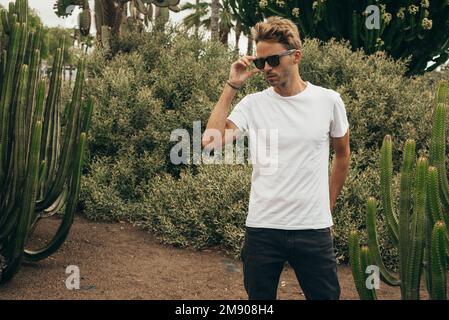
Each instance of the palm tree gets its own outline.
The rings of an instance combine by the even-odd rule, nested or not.
[[[221,43],[228,45],[228,36],[230,32],[234,27],[233,20],[235,19],[231,12],[230,6],[228,1],[224,0],[220,8],[219,21],[219,35]]]
[[[234,30],[235,34],[235,52],[238,53],[239,53],[239,41],[241,36],[242,30],[242,22],[239,16],[238,15],[234,15],[236,16],[236,22]]]
[[[238,51],[238,44],[242,30],[242,24],[239,16],[233,12],[228,0],[224,0],[219,3],[218,37],[215,39],[228,46],[228,37],[231,30],[235,28],[237,49]],[[201,0],[196,0],[196,4],[190,3],[185,3],[181,8],[181,10],[195,10],[183,19],[184,26],[189,30],[195,27],[195,34],[198,35],[198,31],[200,27],[204,27],[208,30],[211,30],[213,40],[214,36],[212,30],[212,23],[211,4],[206,2],[201,2]]]
[[[209,4],[205,2],[201,2],[201,0],[195,0],[195,5],[189,2],[182,5],[181,8],[182,11],[186,10],[190,10],[194,11],[183,19],[183,23],[187,30],[194,28],[195,35],[197,38],[199,33],[199,29],[203,24],[203,18],[208,15],[209,9]]]

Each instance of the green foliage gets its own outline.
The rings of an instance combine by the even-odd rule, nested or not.
[[[351,42],[351,47],[354,51],[362,47],[369,55],[378,51],[385,51],[395,59],[412,57],[408,69],[408,74],[424,73],[430,60],[435,63],[428,70],[432,70],[447,61],[449,57],[449,3],[445,0],[385,0],[343,1],[339,0],[295,1],[271,0],[231,0],[231,5],[246,24],[252,26],[269,16],[282,16],[290,19],[297,25],[302,37],[307,38],[317,38],[323,41],[327,41],[333,38],[340,40],[344,39]],[[366,22],[370,22],[371,11],[364,13],[370,5],[378,6],[379,25],[369,30],[366,26]]]
[[[144,188],[145,200],[148,206],[143,226],[156,233],[163,242],[179,246],[191,246],[199,249],[215,245],[222,245],[232,253],[238,253],[241,245],[244,233],[242,228],[246,218],[250,181],[250,168],[245,165],[234,166],[228,165],[211,165],[201,165],[196,174],[189,172],[182,173],[178,180],[167,173],[156,177]]]
[[[54,54],[59,45],[60,39],[65,37],[64,50],[64,65],[76,65],[76,58],[75,60],[76,53],[73,47],[73,39],[72,30],[56,27],[50,28],[44,28],[44,38],[45,40],[43,50],[48,54],[43,58],[51,62],[54,58]]]

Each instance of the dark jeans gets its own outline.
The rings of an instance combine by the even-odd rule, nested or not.
[[[254,228],[246,227],[245,238],[242,253],[244,284],[249,300],[275,300],[277,296],[277,291],[280,275],[286,261],[293,268],[299,283],[307,299],[338,300],[340,296],[340,289],[337,274],[336,260],[330,228],[311,230],[285,230],[262,228]]]

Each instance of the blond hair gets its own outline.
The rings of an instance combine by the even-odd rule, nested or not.
[[[300,37],[298,28],[291,20],[277,16],[272,16],[267,19],[267,21],[262,21],[257,23],[252,30],[252,35],[256,45],[259,41],[276,42],[283,44],[287,49],[301,49],[302,45]]]

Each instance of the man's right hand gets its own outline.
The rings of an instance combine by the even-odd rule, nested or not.
[[[248,78],[261,71],[261,70],[255,68],[251,70],[247,71],[247,70],[251,65],[256,58],[255,56],[243,56],[238,60],[234,62],[231,66],[229,77],[229,81],[233,86],[241,87]]]

